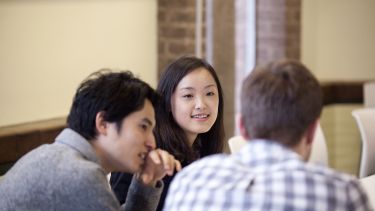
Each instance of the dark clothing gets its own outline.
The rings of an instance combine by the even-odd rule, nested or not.
[[[133,175],[132,174],[117,172],[113,172],[111,173],[110,184],[112,188],[112,189],[120,203],[121,204],[123,204],[126,200],[129,187],[132,180]],[[168,190],[170,184],[175,175],[175,174],[171,176],[166,176],[163,178],[164,188],[160,197],[159,203],[157,207],[157,211],[161,211],[164,205],[164,203]]]
[[[132,174],[117,172],[113,172],[111,173],[110,184],[112,189],[120,203],[121,204],[122,204],[126,201],[127,195],[128,190],[132,179]],[[185,158],[184,161],[180,161],[183,168],[190,164],[192,162],[204,156],[206,153],[202,152],[201,139],[198,137],[193,146],[193,153],[189,155],[189,159]],[[164,187],[162,191],[158,205],[156,210],[161,211],[163,208],[164,204],[168,191],[169,186],[173,179],[176,174],[176,173],[171,176],[166,176],[162,179]],[[162,150],[165,147],[159,146]],[[173,156],[177,157],[176,155]],[[208,153],[211,154],[213,153]]]

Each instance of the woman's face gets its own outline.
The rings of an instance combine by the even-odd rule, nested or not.
[[[219,102],[219,95],[217,85],[214,79],[208,70],[204,68],[197,68],[182,78],[172,95],[171,102],[172,113],[174,118],[177,123],[185,132],[191,145],[198,135],[198,134],[208,132],[217,118]]]

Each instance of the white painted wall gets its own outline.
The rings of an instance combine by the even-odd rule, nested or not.
[[[321,81],[340,80],[364,80],[375,79],[375,0],[302,0],[302,28],[301,59],[317,76]]]
[[[11,1],[5,0],[0,2],[0,126],[9,125],[64,116],[68,113],[75,90],[80,82],[93,71],[106,67],[120,69],[130,69],[141,78],[155,87],[157,74],[156,30],[156,0],[150,0],[53,0],[40,0],[36,1],[16,0]]]

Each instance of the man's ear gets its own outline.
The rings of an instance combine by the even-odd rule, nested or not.
[[[246,140],[250,139],[250,137],[246,129],[244,118],[242,114],[241,113],[237,115],[238,126],[239,126],[241,136],[243,136]]]
[[[319,119],[317,119],[311,123],[308,128],[306,132],[307,143],[312,144],[313,140],[314,140],[315,134],[319,121]]]
[[[96,129],[98,132],[98,134],[106,135],[107,131],[107,123],[104,119],[104,115],[106,113],[103,111],[101,111],[96,114],[95,123]]]

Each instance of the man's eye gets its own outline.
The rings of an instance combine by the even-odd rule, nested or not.
[[[144,124],[140,125],[140,126],[145,132],[148,128],[148,126]]]

